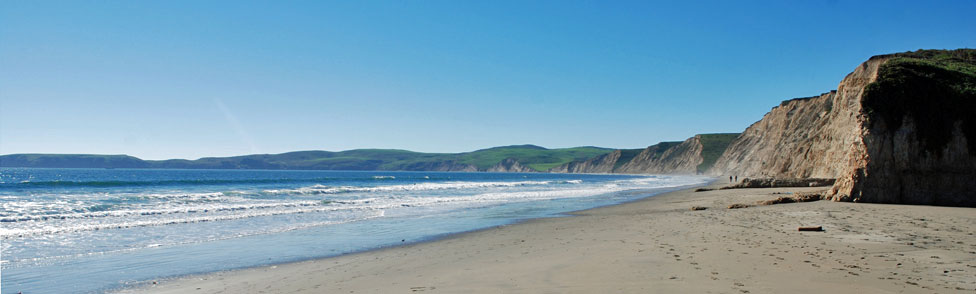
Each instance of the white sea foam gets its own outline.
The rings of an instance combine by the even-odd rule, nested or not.
[[[528,181],[506,182],[454,182],[432,183],[423,183],[368,187],[345,186],[335,187],[320,185],[316,185],[294,189],[288,189],[266,190],[263,192],[271,194],[334,194],[354,192],[389,192],[412,191],[425,191],[455,189],[463,189],[524,186],[534,186],[558,184],[581,184],[582,180],[571,180],[567,181]]]
[[[385,215],[383,210],[374,210],[367,214],[363,214],[358,217],[349,218],[341,220],[331,221],[322,221],[306,223],[291,224],[287,226],[248,232],[218,237],[212,237],[195,240],[191,240],[168,243],[151,243],[138,246],[127,246],[121,249],[80,253],[66,255],[46,256],[21,259],[2,260],[2,263],[41,263],[53,260],[117,253],[134,251],[144,249],[204,242],[216,241],[258,235],[279,233],[322,226],[335,225],[383,217]]]
[[[501,203],[587,197],[630,189],[674,187],[705,182],[703,178],[641,177],[587,185],[581,180],[569,180],[494,182],[448,182],[362,187],[345,186],[335,187],[316,185],[292,189],[265,190],[261,193],[276,195],[299,195],[280,198],[248,198],[254,193],[245,191],[190,193],[161,193],[130,195],[121,195],[122,199],[139,200],[135,202],[121,201],[101,208],[97,201],[80,200],[76,201],[60,200],[44,202],[24,201],[3,202],[1,221],[5,224],[0,230],[0,238],[6,239],[49,234],[191,223],[224,221],[281,215],[311,213],[327,213],[337,211],[362,211],[366,214],[392,209],[410,209],[414,207],[476,207]],[[99,198],[111,197],[102,194]]]
[[[192,215],[190,210],[173,210],[168,217],[145,217],[134,220],[123,216],[139,215],[148,216],[137,211],[121,211],[116,215],[111,215],[97,219],[83,219],[79,221],[63,221],[59,219],[55,220],[56,223],[48,223],[38,226],[15,227],[16,223],[0,228],[0,238],[4,239],[34,235],[52,234],[83,231],[93,231],[107,229],[119,229],[139,227],[233,220],[257,217],[291,214],[325,212],[341,210],[374,210],[397,207],[391,204],[381,205],[361,205],[353,207],[346,207],[311,205],[279,204],[281,205],[251,205],[227,208],[213,211],[218,213]],[[233,211],[235,213],[219,213],[219,212]]]

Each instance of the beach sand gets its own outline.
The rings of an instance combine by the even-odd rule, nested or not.
[[[813,192],[825,188],[770,188],[703,191],[681,190],[630,203],[578,212],[572,217],[542,219],[458,235],[439,240],[324,259],[168,280],[122,292],[147,293],[404,293],[427,292],[456,293],[901,293],[973,293],[976,287],[976,208],[844,203],[822,201],[727,209],[732,203],[750,204],[779,197],[788,192]],[[824,232],[798,232],[798,226],[823,226]],[[694,205],[708,209],[692,211]]]

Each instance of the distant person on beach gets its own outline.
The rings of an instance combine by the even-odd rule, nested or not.
[[[734,178],[735,180],[733,181],[738,182],[737,178],[737,174]]]
[[[730,183],[733,183],[733,176],[731,176],[729,177]]]

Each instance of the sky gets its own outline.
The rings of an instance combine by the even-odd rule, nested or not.
[[[187,158],[312,150],[336,151],[361,148],[387,148],[429,152],[463,152],[501,145],[534,144],[550,148],[586,146],[641,148],[663,141],[680,141],[699,133],[741,132],[784,99],[817,95],[835,89],[840,80],[871,55],[927,49],[976,48],[976,1],[439,1],[0,1],[0,154],[29,153],[127,154],[146,159]]]

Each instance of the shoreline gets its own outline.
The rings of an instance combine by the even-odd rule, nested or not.
[[[565,213],[572,216],[531,219],[512,224],[453,234],[412,243],[311,260],[182,277],[120,289],[117,293],[276,293],[365,292],[370,293],[431,291],[452,292],[715,292],[728,293],[821,292],[860,293],[973,291],[976,287],[976,241],[971,229],[976,223],[976,210],[966,208],[844,203],[823,201],[732,209],[725,208],[734,203],[752,204],[777,197],[778,193],[821,191],[826,188],[774,188],[721,190],[693,192],[696,187],[661,193],[625,203]],[[794,232],[799,225],[823,225],[827,232]],[[705,187],[723,186],[721,178]],[[692,211],[691,206],[704,206],[708,210]]]
[[[704,184],[697,184],[655,189],[641,189],[613,192],[614,193],[625,193],[644,194],[637,198],[621,202],[588,208],[557,213],[550,216],[520,219],[507,224],[495,225],[470,230],[438,234],[397,244],[393,244],[328,256],[315,257],[301,260],[295,260],[237,268],[208,272],[193,273],[184,275],[164,277],[158,279],[129,282],[126,286],[105,289],[106,293],[129,293],[135,291],[141,291],[154,286],[153,282],[160,283],[183,280],[192,280],[225,273],[230,273],[267,268],[276,268],[280,266],[338,258],[355,255],[407,247],[422,244],[463,237],[467,235],[511,226],[520,225],[542,220],[575,217],[582,213],[592,210],[643,201],[650,198],[679,191],[707,187],[719,181],[715,180]]]

